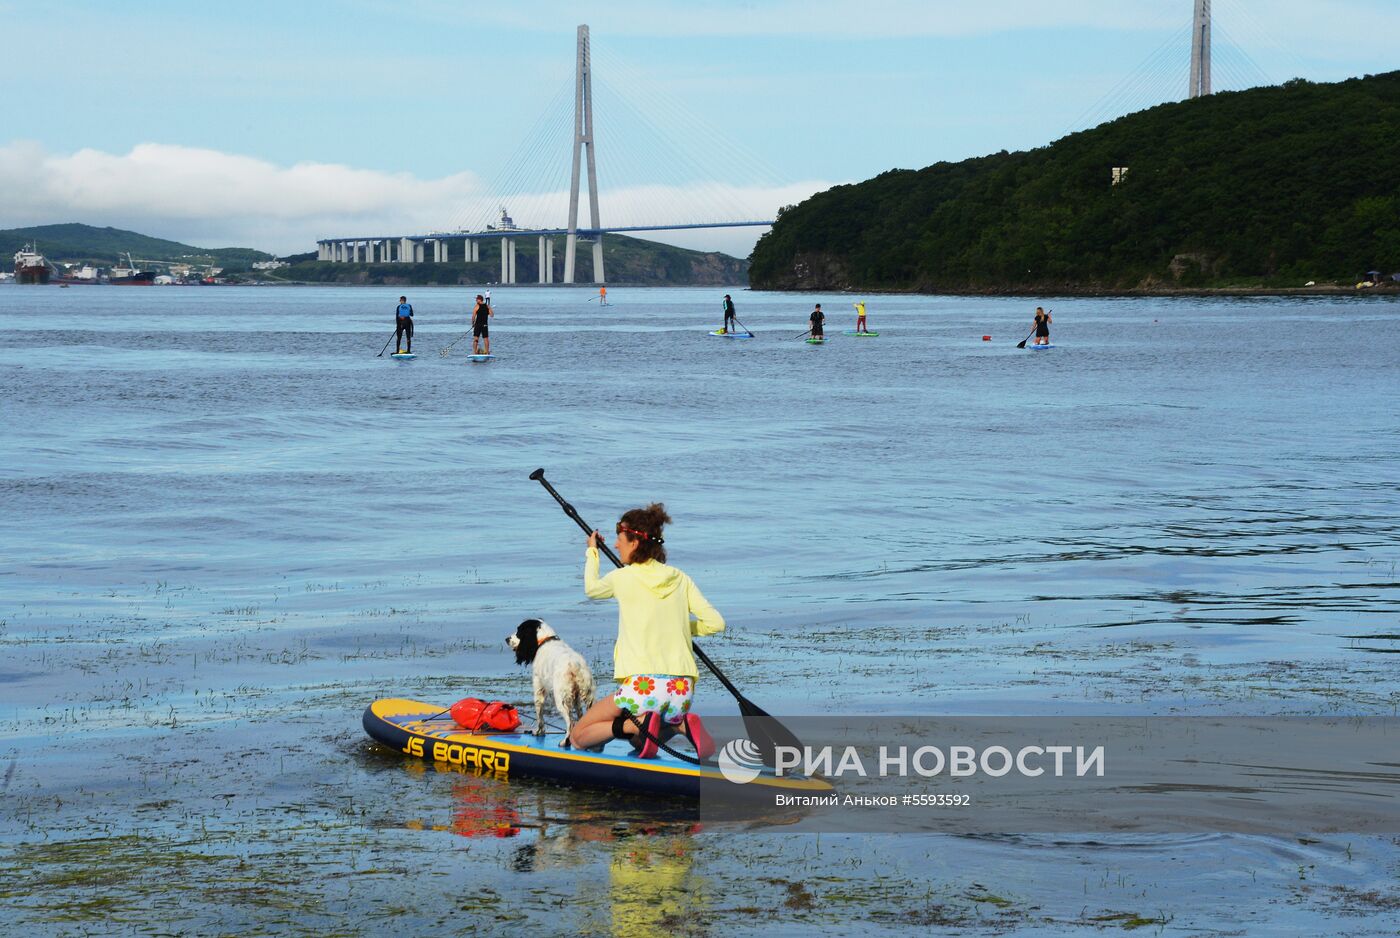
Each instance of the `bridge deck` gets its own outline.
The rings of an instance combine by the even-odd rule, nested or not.
[[[446,232],[410,235],[368,235],[318,239],[318,243],[361,242],[370,241],[449,241],[489,239],[503,237],[562,236],[570,233],[567,228],[549,229],[496,229],[480,232]],[[770,220],[739,221],[739,222],[587,228],[578,228],[574,233],[585,236],[611,233],[743,227],[770,226],[774,223]]]

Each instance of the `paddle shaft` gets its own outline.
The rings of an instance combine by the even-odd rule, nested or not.
[[[735,317],[733,317],[735,322],[745,330],[750,336],[754,336],[755,333]]]
[[[460,336],[446,347],[442,350],[443,354],[447,353],[457,344],[472,334],[472,332],[470,331]]]
[[[396,330],[395,334],[388,339],[380,353],[375,357],[381,357],[387,349],[389,344],[393,342],[398,333]]]

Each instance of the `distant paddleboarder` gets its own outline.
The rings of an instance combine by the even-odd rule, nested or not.
[[[395,338],[396,354],[402,354],[411,353],[411,347],[413,332],[413,311],[405,296],[401,296],[396,311],[396,329]],[[403,342],[406,337],[406,349]]]
[[[608,305],[607,300],[607,295],[606,286],[600,285],[599,290],[599,295],[600,305],[604,306]]]
[[[723,299],[723,324],[721,328],[721,332],[726,333],[733,332],[737,332],[735,313],[735,307],[730,296],[726,294]]]
[[[1050,314],[1041,307],[1037,307],[1034,315],[1035,337],[1033,345],[1050,345],[1049,327],[1052,320]]]
[[[861,333],[867,332],[866,307],[864,301],[860,301],[853,304],[857,312],[857,317],[856,332]]]
[[[489,324],[489,319],[494,317],[494,313],[489,304],[489,299],[478,293],[472,316],[473,355],[480,354],[490,355]]]
[[[810,327],[811,338],[824,339],[824,321],[825,317],[820,304],[818,302],[809,317]]]

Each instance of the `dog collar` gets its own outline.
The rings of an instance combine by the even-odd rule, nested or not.
[[[541,640],[537,643],[537,647],[546,643],[551,640],[555,640],[559,637],[557,635],[553,635],[545,638]]]

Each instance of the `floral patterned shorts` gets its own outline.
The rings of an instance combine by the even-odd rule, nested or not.
[[[614,696],[614,703],[623,710],[635,714],[654,710],[666,722],[674,725],[679,724],[691,707],[695,683],[693,678],[684,676],[646,674],[629,676],[620,682]]]

